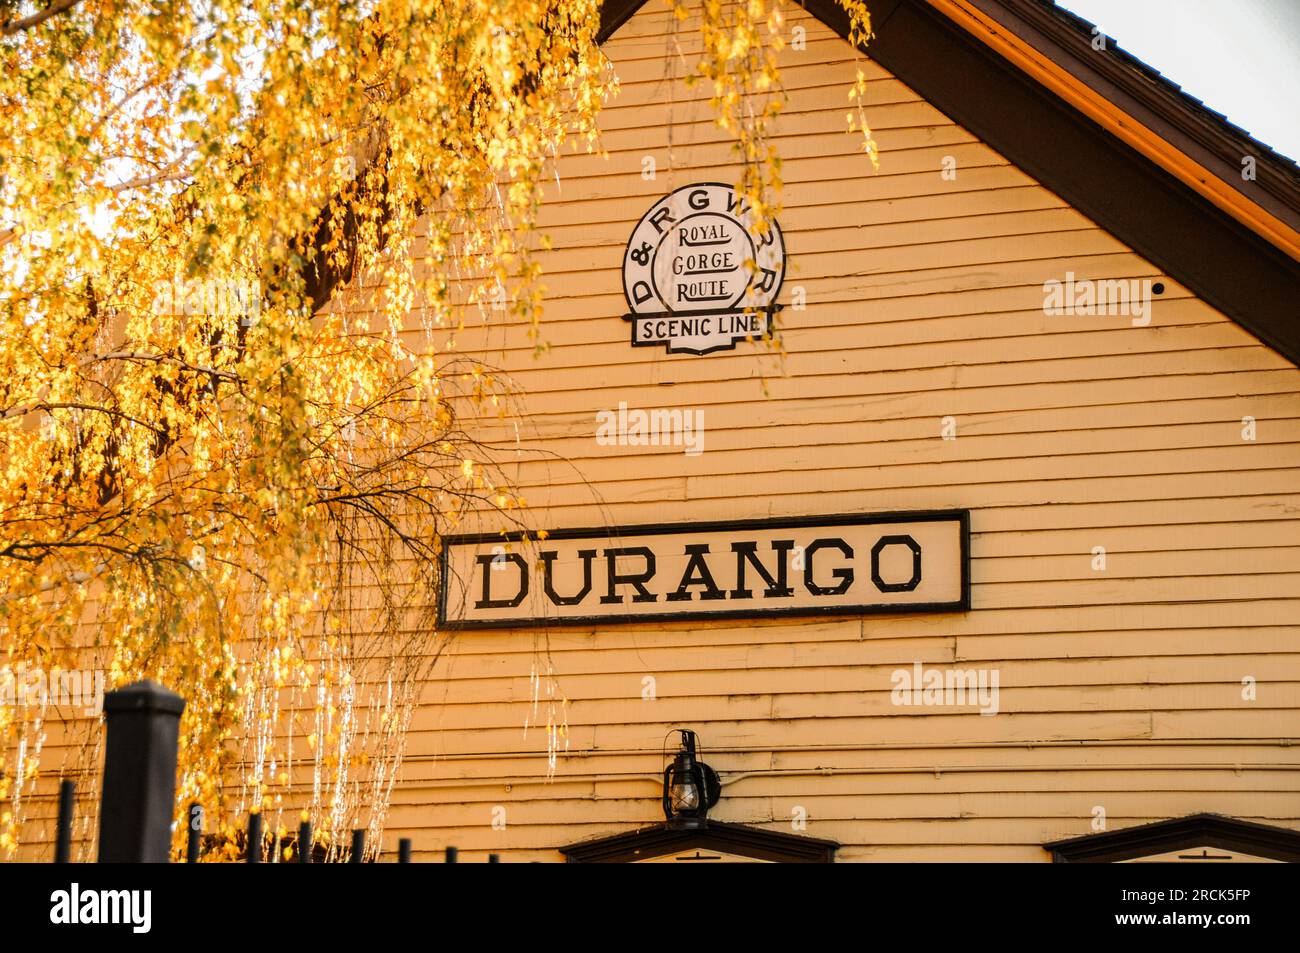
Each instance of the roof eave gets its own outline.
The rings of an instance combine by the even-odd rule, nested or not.
[[[1091,25],[1065,10],[1040,0],[928,0],[930,5],[1112,133],[1173,174],[1195,191],[1296,259],[1300,259],[1300,167],[1241,130],[1122,49],[1108,36],[1102,49],[1093,48],[1094,34],[1083,29]],[[1247,158],[1253,159],[1252,177],[1243,175]]]

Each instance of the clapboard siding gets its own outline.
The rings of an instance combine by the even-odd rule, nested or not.
[[[447,843],[521,860],[556,860],[555,846],[655,821],[662,735],[670,724],[694,726],[725,783],[718,817],[787,829],[796,804],[809,812],[808,833],[841,841],[840,860],[1046,860],[1041,842],[1089,830],[1094,805],[1105,807],[1112,827],[1207,810],[1296,827],[1300,820],[1300,761],[1281,743],[1294,735],[1300,695],[1300,372],[870,63],[868,113],[883,153],[875,173],[844,126],[845,91],[858,64],[848,47],[800,10],[790,15],[809,34],[805,52],[785,51],[790,102],[773,138],[785,161],[782,224],[790,256],[785,293],[801,285],[808,308],[782,313],[784,356],[749,345],[703,358],[628,347],[619,273],[626,236],[652,201],[682,183],[734,179],[726,136],[712,125],[705,90],[665,80],[671,19],[647,7],[606,45],[624,89],[602,118],[604,155],[562,157],[541,218],[553,248],[540,254],[548,291],[541,357],[527,331],[473,311],[438,346],[487,357],[524,394],[519,428],[465,408],[464,424],[497,447],[503,473],[521,484],[539,528],[898,509],[972,508],[973,612],[963,615],[458,633],[428,684],[390,824],[428,855]],[[1001,713],[891,705],[891,672],[914,663],[997,668]],[[1145,328],[1122,316],[1071,318],[1044,315],[1042,282],[1072,271],[1080,278],[1147,278],[1164,283]],[[595,441],[596,412],[628,407],[703,410],[706,451],[690,457],[678,446],[602,446]],[[549,667],[565,700],[568,750],[549,779],[534,707],[531,675]],[[1107,547],[1107,570],[1092,570],[1092,546]],[[945,155],[958,162],[955,182],[938,176]],[[1257,701],[1242,700],[1243,677],[1258,679]],[[956,418],[957,440],[939,439],[945,416]],[[1256,441],[1241,439],[1244,416],[1257,419]],[[505,830],[490,827],[496,806],[507,810]],[[688,30],[676,39],[688,54],[699,46]],[[645,676],[654,676],[656,700],[642,700]],[[351,306],[365,311],[376,299],[362,290]],[[655,180],[641,178],[645,156],[656,161]]]
[[[671,19],[647,7],[606,45],[623,88],[602,119],[604,154],[562,157],[540,218],[552,250],[539,253],[548,290],[540,357],[530,331],[474,309],[436,341],[440,350],[485,356],[522,396],[519,426],[462,406],[463,425],[496,448],[503,475],[522,485],[534,525],[546,528],[902,509],[971,507],[973,611],[964,615],[575,627],[456,634],[428,682],[388,824],[429,860],[446,844],[516,860],[557,860],[554,847],[656,821],[663,733],[673,724],[695,727],[725,786],[717,817],[788,830],[796,806],[808,813],[808,833],[841,841],[840,860],[1046,860],[1042,842],[1087,831],[1099,805],[1112,828],[1206,810],[1295,827],[1300,821],[1300,761],[1289,747],[1300,702],[1300,372],[869,62],[868,114],[883,154],[874,172],[844,125],[845,91],[859,62],[840,40],[799,10],[790,17],[809,32],[804,53],[785,52],[789,107],[773,131],[785,183],[781,221],[790,256],[784,296],[801,287],[808,307],[781,314],[784,355],[750,345],[702,358],[629,347],[619,271],[631,227],[657,197],[690,181],[735,179],[728,138],[712,124],[705,89],[665,80]],[[892,673],[913,663],[997,669],[1000,714],[982,717],[974,707],[921,709],[891,704]],[[1043,281],[1072,272],[1081,277],[1160,280],[1147,328],[1121,316],[1061,318],[1043,314]],[[595,441],[596,413],[627,406],[704,411],[705,452],[689,457],[680,446],[604,446]],[[549,772],[533,675],[553,672],[567,749]],[[366,312],[379,300],[363,282],[348,306]],[[1107,547],[1106,571],[1092,570],[1092,547]],[[1257,701],[1242,700],[1244,677],[1257,678]],[[951,416],[959,438],[940,439],[941,419]],[[1245,416],[1258,421],[1255,441],[1241,440]],[[958,163],[954,182],[938,176],[947,156]],[[684,51],[699,49],[689,30],[677,37]]]

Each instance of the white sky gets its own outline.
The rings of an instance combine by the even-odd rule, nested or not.
[[[1121,47],[1155,69],[1262,142],[1288,157],[1300,160],[1300,0],[1057,0],[1058,4],[1099,26],[1101,32],[1113,38]]]

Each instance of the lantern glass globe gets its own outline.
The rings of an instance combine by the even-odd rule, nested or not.
[[[674,812],[695,810],[699,807],[700,799],[698,787],[692,781],[675,781],[670,788],[670,801]]]

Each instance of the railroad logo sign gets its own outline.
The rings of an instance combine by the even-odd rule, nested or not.
[[[735,347],[737,341],[762,337],[768,332],[785,272],[786,254],[780,226],[773,220],[765,233],[754,234],[750,207],[738,198],[732,186],[716,183],[701,183],[682,187],[657,201],[639,221],[628,243],[623,264],[623,288],[630,312],[623,317],[631,322],[633,346],[664,346],[669,353],[705,354]]]

